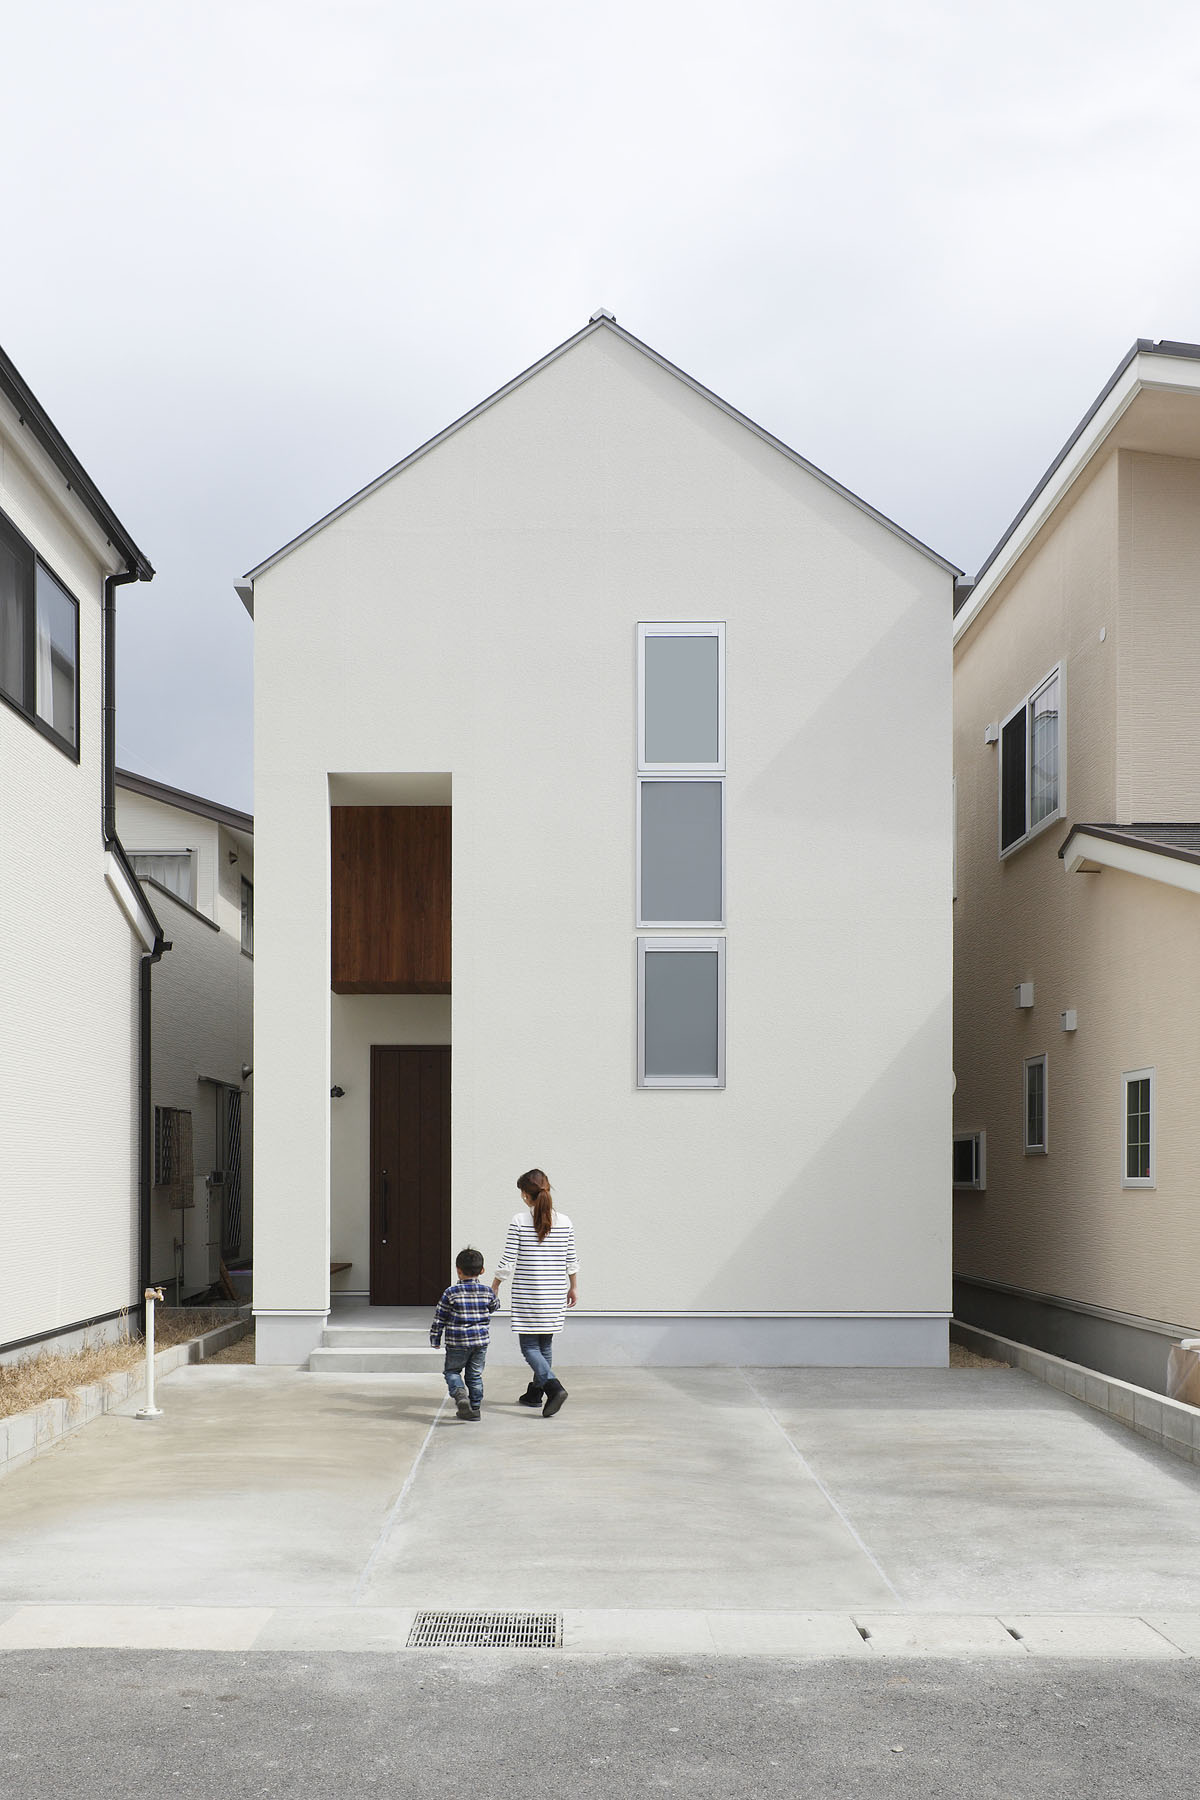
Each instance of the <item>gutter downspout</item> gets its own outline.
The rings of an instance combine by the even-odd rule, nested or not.
[[[170,947],[152,909],[145,902],[148,916],[155,924],[153,948],[139,959],[138,1134],[138,1273],[136,1312],[140,1329],[145,1332],[146,1303],[144,1296],[150,1282],[151,1256],[152,1133],[151,1038],[151,968]],[[105,846],[117,856],[139,894],[143,892],[117,835],[115,805],[116,736],[116,587],[144,578],[137,568],[108,575],[104,581],[102,646],[103,662],[103,728],[102,835]]]

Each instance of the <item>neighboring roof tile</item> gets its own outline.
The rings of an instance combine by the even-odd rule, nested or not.
[[[1084,833],[1132,847],[1183,860],[1200,863],[1200,823],[1134,823],[1127,825],[1081,823],[1074,824],[1058,854],[1062,856],[1076,834]]]

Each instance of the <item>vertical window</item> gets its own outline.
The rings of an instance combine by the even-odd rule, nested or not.
[[[723,875],[723,813],[724,785],[721,781],[640,779],[638,786],[638,925],[722,925],[724,916]]]
[[[1129,1187],[1155,1187],[1154,1147],[1155,1069],[1147,1068],[1125,1073],[1123,1080],[1124,1104],[1124,1162],[1123,1185]]]
[[[1027,1154],[1045,1153],[1047,1148],[1047,1107],[1046,1056],[1044,1054],[1024,1060],[1024,1149]]]
[[[241,880],[241,949],[249,955],[253,955],[254,945],[254,919],[253,886],[244,876]]]
[[[1003,723],[1000,736],[1000,848],[1002,854],[1017,846],[1047,821],[1059,816],[1062,809],[1061,782],[1062,739],[1061,726],[1062,670],[1056,669]]]
[[[638,625],[638,768],[643,771],[688,771],[721,770],[724,766],[724,627],[720,624],[666,624]]]
[[[984,1132],[966,1134],[955,1134],[953,1141],[953,1185],[954,1189],[983,1190],[986,1186],[986,1141]]]
[[[720,938],[638,938],[638,1083],[639,1087],[715,1088],[724,1087],[724,940]]]
[[[0,514],[0,693],[46,735],[70,752],[77,752],[78,605],[74,599],[35,555],[31,544]]]

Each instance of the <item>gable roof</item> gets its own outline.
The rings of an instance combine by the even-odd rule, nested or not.
[[[1131,347],[986,558],[973,582],[956,584],[954,641],[963,635],[1074,484],[1109,439],[1138,395],[1148,388],[1200,394],[1200,344],[1182,341],[1139,339]]]
[[[310,526],[248,572],[234,588],[253,617],[253,582],[262,574],[476,418],[596,332],[609,331],[784,456],[951,575],[962,573],[956,566],[767,431],[625,329],[606,310],[594,314],[586,326]]]
[[[252,835],[254,828],[253,816],[208,799],[187,792],[119,767],[116,771],[116,785],[123,789],[214,821],[225,826],[230,830]]]
[[[139,580],[148,581],[154,577],[154,568],[132,539],[4,351],[0,348],[0,391],[5,394],[26,426],[61,473],[68,486],[124,559],[128,568]]]

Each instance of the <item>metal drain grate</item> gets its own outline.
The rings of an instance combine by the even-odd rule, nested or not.
[[[556,1649],[561,1647],[561,1615],[551,1612],[467,1611],[422,1611],[417,1613],[407,1640],[407,1648],[495,1648]]]

